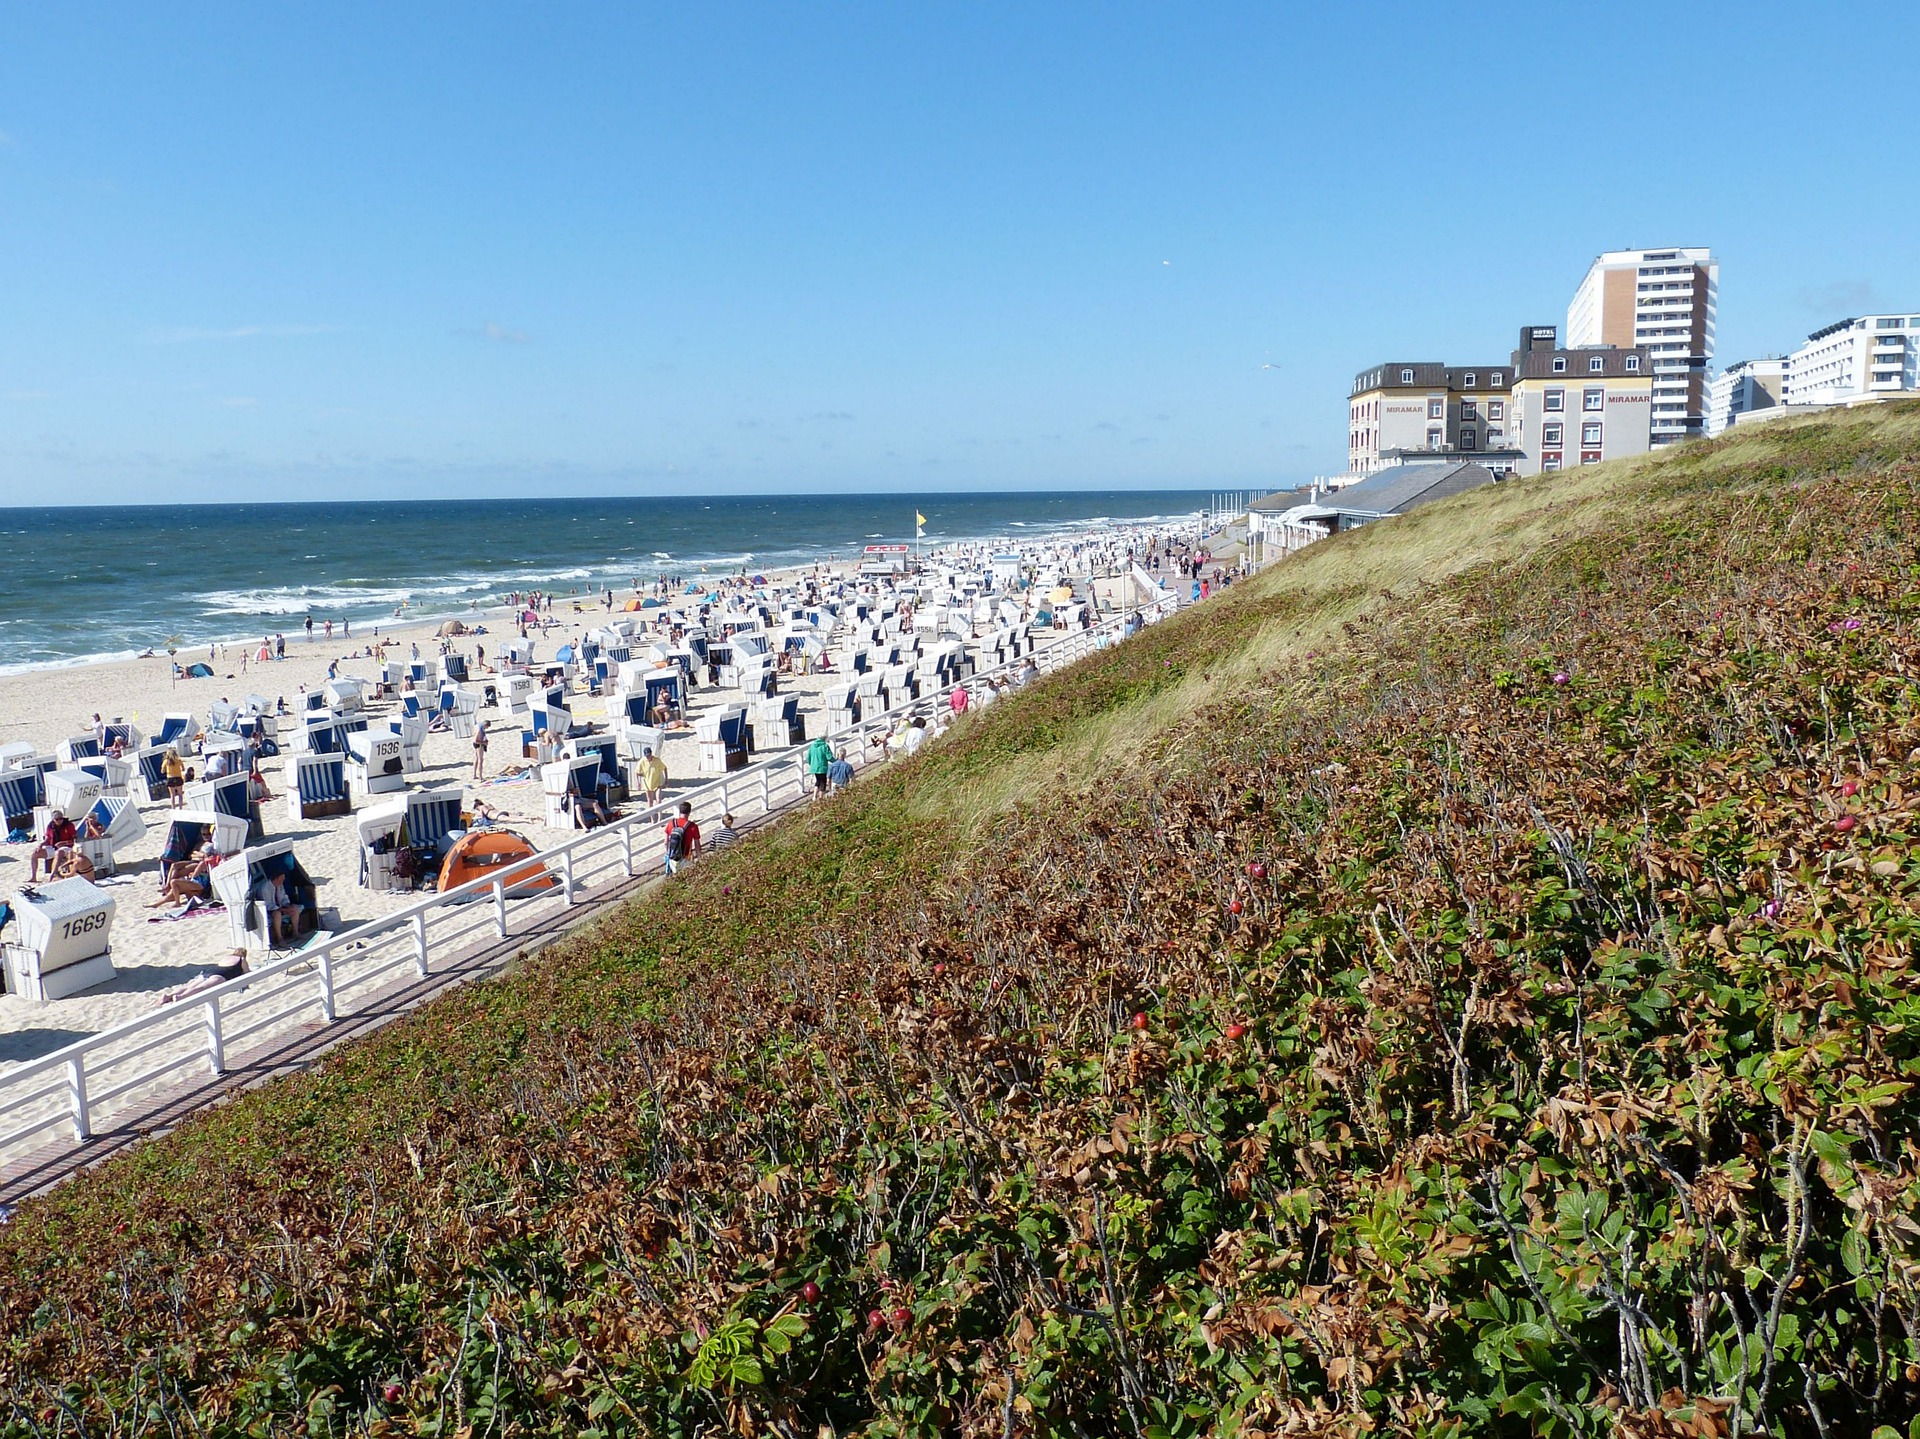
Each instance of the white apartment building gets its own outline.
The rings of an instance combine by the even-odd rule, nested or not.
[[[1814,332],[1786,361],[1784,403],[1791,405],[1845,404],[1920,390],[1920,314],[1867,315],[1843,320]]]
[[[1787,360],[1775,357],[1738,362],[1714,378],[1709,387],[1706,433],[1709,437],[1718,437],[1744,416],[1783,405]]]
[[[1659,446],[1705,433],[1707,413],[1707,371],[1713,354],[1717,313],[1718,266],[1709,249],[1697,247],[1606,252],[1596,258],[1576,291],[1567,313],[1566,346],[1570,349],[1610,346],[1620,349],[1643,348],[1652,366],[1651,444]]]

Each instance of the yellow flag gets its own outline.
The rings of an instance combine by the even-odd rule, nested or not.
[[[916,511],[916,518],[915,522],[917,526],[924,526],[927,522],[925,516]]]

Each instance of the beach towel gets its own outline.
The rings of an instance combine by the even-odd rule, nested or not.
[[[203,917],[218,913],[224,913],[225,906],[219,902],[193,898],[189,898],[177,909],[168,911],[158,915],[148,917],[147,922],[151,924]]]

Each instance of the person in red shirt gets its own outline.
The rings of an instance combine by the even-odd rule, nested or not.
[[[30,883],[37,881],[39,866],[44,858],[51,876],[56,863],[64,852],[72,848],[77,838],[77,831],[73,821],[63,814],[54,813],[43,834],[42,843],[30,853]]]
[[[665,872],[670,876],[678,873],[680,868],[698,856],[701,844],[700,831],[691,816],[692,807],[690,801],[682,801],[677,814],[665,827]]]

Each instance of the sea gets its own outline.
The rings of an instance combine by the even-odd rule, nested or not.
[[[910,542],[916,511],[927,516],[925,546],[1002,538],[1016,542],[1103,523],[1171,524],[1197,515],[1208,497],[1183,491],[979,493],[939,496],[864,494],[707,497],[570,498],[88,507],[0,508],[0,544],[11,561],[0,566],[0,673],[119,658],[297,631],[307,616],[364,626],[393,620],[398,609],[409,623],[459,616],[513,591],[538,589],[561,595],[650,583],[663,574],[686,580],[854,558],[869,544]]]

